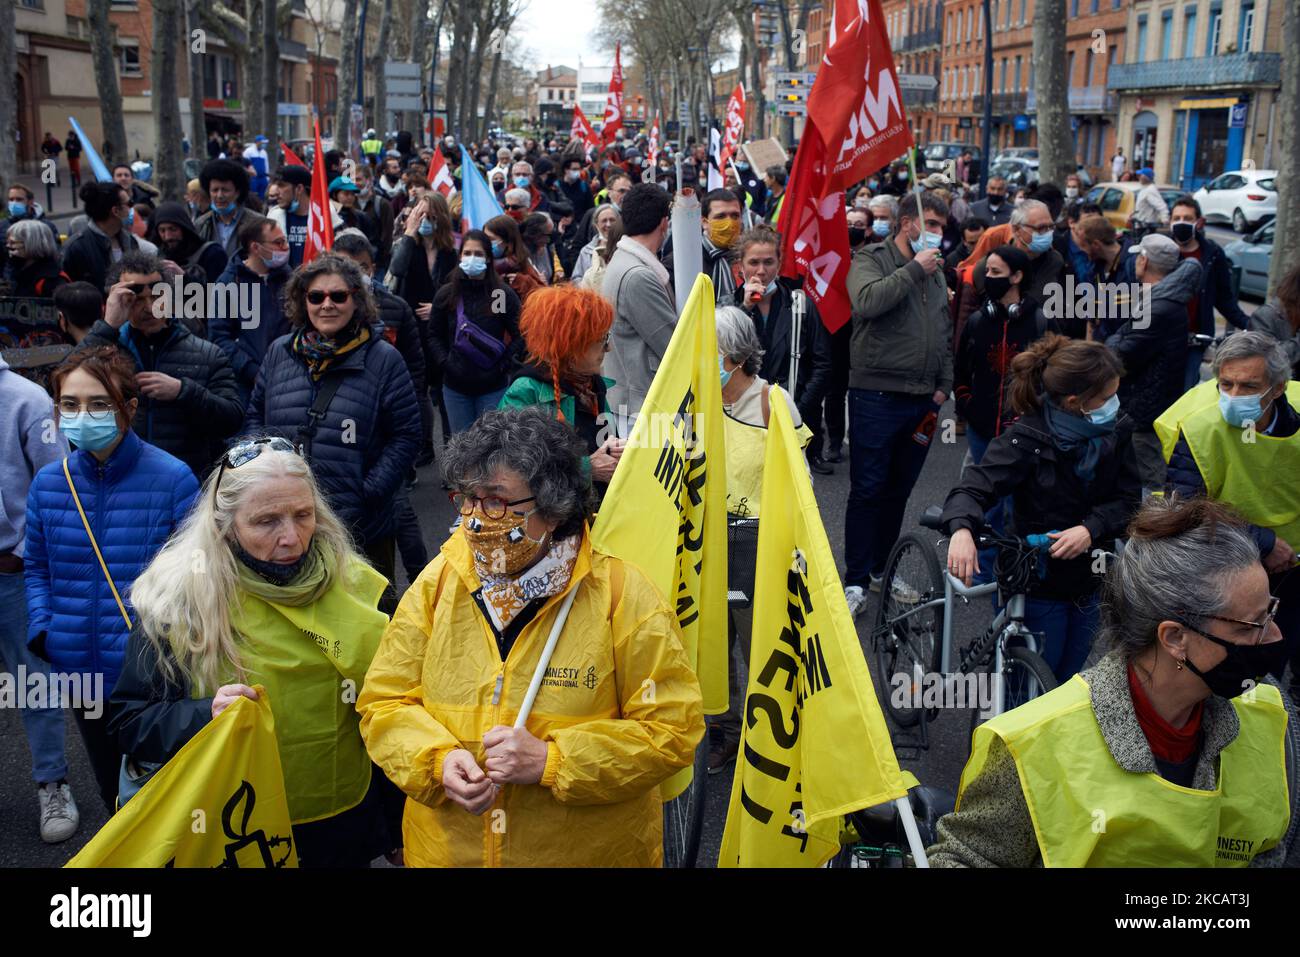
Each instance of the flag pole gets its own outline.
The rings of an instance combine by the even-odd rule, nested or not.
[[[908,797],[904,796],[895,800],[896,805],[908,842],[913,854],[914,861],[916,868],[929,868],[928,858],[920,838],[919,832]]]
[[[908,159],[913,191],[916,198],[917,218],[921,225],[922,231],[924,231],[924,220],[921,202],[921,194],[922,190],[917,177],[917,172],[915,164],[915,147],[908,148]]]

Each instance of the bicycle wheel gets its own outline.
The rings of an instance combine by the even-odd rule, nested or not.
[[[1058,683],[1050,667],[1040,655],[1023,646],[1013,645],[1005,649],[1003,674],[1005,711],[1009,711],[1057,687]],[[977,706],[972,712],[971,732],[985,720]]]
[[[709,737],[707,730],[696,751],[691,784],[680,795],[663,805],[663,867],[668,868],[695,868],[701,838],[704,813],[707,795]]]
[[[890,553],[882,580],[873,644],[881,683],[880,697],[886,713],[899,727],[912,727],[921,717],[920,701],[922,689],[916,682],[917,667],[923,675],[937,671],[940,663],[944,608],[943,604],[917,611],[915,606],[944,596],[944,584],[934,545],[919,533],[910,533],[899,539]]]

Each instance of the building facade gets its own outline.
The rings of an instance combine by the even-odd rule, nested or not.
[[[565,66],[548,66],[535,74],[533,95],[529,97],[532,108],[530,118],[545,129],[567,130],[571,124],[578,86],[578,70]]]

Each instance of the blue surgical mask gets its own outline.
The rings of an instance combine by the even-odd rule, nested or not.
[[[288,213],[297,215],[300,207],[300,200],[294,199],[288,208]]]
[[[426,219],[421,222],[417,229],[418,233],[423,236],[431,236],[434,231],[432,222]]]
[[[12,218],[21,218],[26,216],[28,209],[26,203],[20,202],[8,202],[8,212]]]
[[[1053,235],[1049,232],[1044,234],[1040,233],[1036,233],[1031,240],[1029,247],[1030,252],[1036,254],[1041,254],[1051,248],[1053,239]]]
[[[910,241],[914,253],[918,253],[924,249],[934,249],[939,247],[942,242],[942,235],[923,230],[919,238]]]
[[[119,428],[114,414],[101,419],[94,419],[87,413],[81,412],[73,416],[60,413],[59,426],[60,430],[71,443],[78,448],[91,452],[101,450],[112,444],[119,434]]]
[[[1096,409],[1086,412],[1086,416],[1093,425],[1105,425],[1115,421],[1120,408],[1120,402],[1117,394],[1111,396],[1108,400]]]
[[[868,180],[868,187],[870,191],[875,192],[879,186],[879,182],[875,179]]]
[[[236,203],[231,203],[224,206],[219,206],[213,205],[212,208],[217,215],[222,216],[232,216],[238,208]]]
[[[504,253],[504,245],[499,241],[492,241],[492,253],[493,257],[498,259],[503,257]]]
[[[485,274],[487,266],[486,260],[477,256],[463,257],[460,263],[460,268],[465,275],[472,278],[478,278]]]
[[[727,370],[724,365],[724,358],[719,355],[718,360],[721,387],[725,388],[727,385],[735,370]]]
[[[889,221],[882,219],[875,219],[872,224],[872,230],[875,235],[879,237],[884,237],[889,235],[891,229],[891,225]]]
[[[516,187],[528,189],[532,177],[524,175],[525,176],[516,176],[512,179]]]
[[[750,164],[743,161],[739,161],[735,163],[737,170],[744,171],[750,169]]]
[[[767,285],[764,290],[764,298],[768,297],[774,294],[777,288],[777,283],[775,279],[772,279]]]
[[[1246,422],[1257,422],[1262,416],[1262,394],[1239,396],[1229,396],[1220,392],[1219,401],[1219,408],[1224,419],[1228,424],[1239,428],[1244,427]]]

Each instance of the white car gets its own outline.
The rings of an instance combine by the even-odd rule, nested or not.
[[[1235,232],[1244,233],[1251,231],[1265,219],[1276,216],[1278,199],[1276,180],[1276,171],[1251,169],[1225,172],[1199,189],[1193,194],[1199,203],[1206,221],[1213,223],[1230,223]]]

